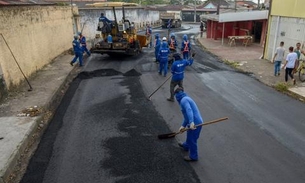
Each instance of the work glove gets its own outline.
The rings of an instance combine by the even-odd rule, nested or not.
[[[191,122],[190,124],[190,128],[191,130],[195,130],[196,128],[195,124],[193,123],[195,122]]]
[[[179,132],[183,132],[185,129],[186,128],[182,126],[179,128]]]

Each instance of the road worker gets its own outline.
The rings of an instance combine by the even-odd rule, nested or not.
[[[108,18],[104,16],[104,13],[101,13],[101,16],[99,18],[98,30],[102,31],[102,33],[110,33],[113,26],[112,23],[112,21],[108,19]]]
[[[181,46],[181,51],[183,55],[184,60],[185,59],[188,59],[190,51],[191,51],[191,45],[186,34],[183,35],[183,40]]]
[[[173,33],[171,33],[170,38],[170,40],[168,40],[168,43],[170,50],[176,52],[176,47],[177,49],[178,44],[175,38],[175,34]]]
[[[168,56],[170,51],[168,45],[166,37],[163,37],[162,40],[161,48],[160,48],[158,56],[158,59],[160,63],[159,68],[159,74],[162,75],[162,71],[164,71],[164,77],[166,77],[167,73],[168,60]]]
[[[74,39],[72,43],[73,49],[75,56],[71,62],[70,63],[71,66],[73,66],[73,65],[77,60],[78,58],[79,60],[79,65],[80,67],[83,66],[82,63],[83,51],[80,45],[79,38],[76,34],[74,37]]]
[[[178,86],[183,88],[184,71],[186,66],[188,66],[192,65],[193,61],[193,58],[187,59],[182,59],[179,53],[176,53],[172,56],[174,57],[174,61],[171,67],[172,79],[171,78],[170,89],[170,97],[166,100],[173,102],[174,102],[174,91],[176,86],[178,85]],[[195,53],[193,53],[192,57],[194,57]]]
[[[79,38],[79,39],[83,52],[87,52],[85,53],[89,56],[91,56],[91,54],[89,50],[87,49],[86,38],[87,37],[83,36],[81,32],[78,32]]]
[[[101,13],[101,16],[99,18],[99,22],[103,22],[112,23],[112,21],[108,19],[108,18],[104,16],[104,13]]]
[[[161,41],[159,37],[159,36],[158,32],[155,36],[155,42],[154,46],[155,50],[155,60],[156,58],[155,62],[158,62],[158,54],[160,49],[161,43]]]
[[[189,155],[184,157],[185,162],[186,161],[197,161],[198,159],[197,141],[200,135],[201,130],[201,126],[196,127],[196,125],[199,125],[203,123],[203,119],[202,118],[199,110],[196,104],[192,98],[187,95],[181,87],[178,87],[175,91],[175,97],[179,104],[181,109],[181,111],[184,117],[181,127],[180,126],[179,131],[184,131],[186,127],[191,129],[187,131],[187,134],[186,141],[182,143],[179,142],[178,145],[184,150],[189,152]]]
[[[146,30],[145,34],[149,43],[149,48],[152,48],[152,36],[151,38],[152,33],[152,29],[150,25],[148,24],[147,23]]]

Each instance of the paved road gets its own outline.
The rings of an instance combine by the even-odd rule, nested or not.
[[[183,162],[184,153],[177,147],[177,140],[183,140],[185,134],[179,135],[176,139],[158,140],[157,135],[178,129],[181,123],[182,117],[178,104],[165,101],[169,94],[169,83],[165,85],[153,96],[152,101],[147,101],[146,96],[160,85],[166,78],[157,74],[157,66],[154,62],[153,49],[144,49],[143,55],[124,59],[115,58],[111,59],[103,55],[95,55],[90,58],[84,71],[72,83],[32,159],[25,175],[21,182],[26,183],[62,183],[73,182],[77,183],[90,182],[133,182],[157,183],[178,182],[232,182],[236,183],[253,182],[289,182],[300,183],[305,181],[305,154],[304,138],[305,131],[303,113],[305,106],[301,103],[273,90],[250,77],[232,70],[208,53],[200,49],[193,40],[192,45],[197,54],[196,63],[186,71],[185,86],[186,92],[195,99],[206,121],[222,117],[229,116],[229,121],[204,127],[199,142],[200,161],[193,163]],[[181,42],[182,34],[188,34],[191,38],[197,31],[199,27],[175,33]],[[164,35],[168,34],[163,30],[153,30]]]

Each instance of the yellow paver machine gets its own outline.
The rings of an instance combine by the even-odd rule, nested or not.
[[[135,3],[115,2],[100,2],[102,3],[85,4],[88,6],[98,8],[106,8],[108,7],[112,9],[114,16],[114,20],[110,22],[111,21],[101,21],[101,18],[98,24],[97,29],[100,33],[96,35],[96,37],[91,49],[92,54],[93,53],[107,54],[110,56],[114,56],[119,54],[132,55],[136,55],[141,53],[142,47],[146,47],[148,43],[145,35],[138,35],[134,23],[129,20],[125,18],[125,11],[124,7],[137,6],[139,5]],[[116,16],[116,9],[121,9],[123,17],[119,21]]]

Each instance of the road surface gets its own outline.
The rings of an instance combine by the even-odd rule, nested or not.
[[[178,147],[177,142],[185,139],[185,134],[179,135],[172,139],[158,140],[156,135],[178,130],[183,119],[178,104],[166,101],[169,94],[169,83],[165,84],[148,102],[147,96],[159,86],[166,78],[157,74],[157,65],[154,61],[154,54],[153,49],[144,48],[142,55],[136,57],[120,58],[110,58],[105,55],[94,54],[88,59],[83,72],[72,82],[51,123],[43,136],[40,144],[28,167],[21,183],[85,183],[110,183],[114,182],[135,183],[200,182],[217,183],[221,182],[248,183],[267,182],[285,183],[289,182],[300,183],[305,182],[305,136],[304,115],[305,105],[262,84],[252,77],[235,71],[221,62],[214,56],[205,51],[192,39],[193,50],[197,53],[194,65],[187,68],[184,83],[185,91],[196,101],[205,121],[223,117],[230,117],[227,121],[207,126],[202,129],[201,136],[198,141],[199,150],[199,161],[188,163],[183,160],[183,156],[188,155]],[[199,31],[199,25],[190,25],[174,30],[180,44],[183,33],[191,38]],[[159,32],[163,38],[168,33],[163,29],[154,29],[153,33]]]

